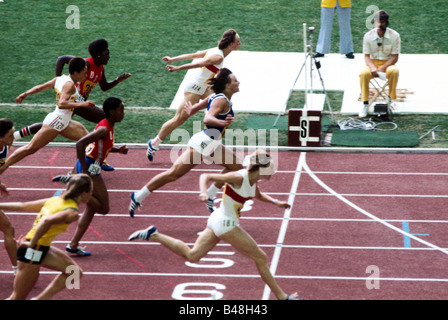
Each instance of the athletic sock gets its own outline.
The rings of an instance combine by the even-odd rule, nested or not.
[[[134,198],[138,203],[140,203],[151,193],[145,185],[143,188],[136,192],[135,191]]]
[[[28,125],[20,130],[14,132],[14,138],[16,141],[19,140],[24,137],[32,135],[31,131],[30,133],[30,128]]]
[[[151,140],[151,145],[155,148],[159,148],[159,146],[162,141],[159,137],[160,136],[156,136],[155,138]]]
[[[220,190],[214,185],[216,184],[212,184],[208,189],[207,192],[207,196],[208,194],[209,198],[214,198],[217,193]]]

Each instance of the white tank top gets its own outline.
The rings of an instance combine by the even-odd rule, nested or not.
[[[193,79],[198,83],[206,83],[207,80],[215,76],[216,73],[222,68],[224,61],[224,54],[222,50],[221,50],[217,47],[209,49],[208,49],[204,58],[207,57],[214,55],[220,55],[223,59],[223,60],[220,64],[203,67],[196,69],[194,69],[194,71],[192,75]]]
[[[56,109],[55,107],[54,113],[55,113],[59,115],[64,115],[69,113],[71,114],[73,113],[73,109],[61,109],[58,107],[60,98],[62,94],[62,90],[64,85],[68,82],[70,81],[70,82],[74,83],[70,76],[65,75],[61,75],[63,76],[57,77],[55,84],[54,89],[56,93]],[[75,84],[75,86],[76,92],[69,99],[70,101],[75,102],[79,95],[79,93],[78,89]]]
[[[256,183],[250,186],[249,175],[247,169],[242,169],[236,172],[243,177],[243,181],[240,188],[235,188],[228,184],[225,185],[222,202],[220,209],[225,215],[233,216],[235,215],[239,218],[241,209],[246,201],[255,196],[256,188]]]

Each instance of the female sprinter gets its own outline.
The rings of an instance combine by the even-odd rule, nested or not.
[[[50,89],[55,89],[57,104],[54,111],[46,116],[42,127],[28,144],[18,149],[7,159],[5,163],[0,169],[0,175],[10,166],[39,150],[55,139],[59,134],[66,138],[77,141],[88,133],[87,129],[80,123],[71,119],[74,108],[87,108],[96,106],[93,101],[79,102],[75,102],[79,95],[75,82],[85,81],[87,69],[85,59],[78,57],[71,59],[69,66],[69,76],[64,75],[53,79],[44,84],[38,85],[16,97],[16,102],[21,103],[28,95],[38,93]]]
[[[191,262],[197,262],[210,251],[222,240],[230,244],[238,251],[254,261],[261,277],[279,300],[294,299],[295,294],[290,297],[281,289],[270,272],[265,253],[260,249],[254,239],[243,229],[239,225],[240,211],[246,200],[254,197],[265,202],[272,203],[281,208],[290,208],[290,205],[286,202],[276,200],[261,192],[256,183],[262,179],[269,180],[274,171],[274,164],[270,156],[263,151],[258,150],[250,155],[250,163],[247,168],[234,172],[230,172],[223,174],[201,174],[200,179],[200,201],[208,201],[207,186],[210,181],[225,183],[223,200],[219,208],[212,213],[208,220],[207,226],[198,238],[192,249],[183,242],[158,232],[155,226],[151,226],[144,230],[136,231],[130,236],[129,240],[139,239],[159,242],[173,252]]]
[[[180,178],[201,162],[202,159],[218,158],[216,162],[221,165],[225,166],[225,171],[235,171],[242,168],[241,162],[236,156],[232,150],[224,146],[221,142],[222,135],[226,128],[234,121],[232,106],[230,101],[233,95],[239,91],[239,82],[233,73],[228,68],[224,68],[219,71],[215,77],[210,79],[209,82],[215,94],[204,100],[192,107],[197,111],[206,108],[208,109],[203,121],[206,129],[196,134],[189,140],[188,147],[176,161],[170,169],[155,176],[140,190],[131,194],[131,202],[129,208],[130,217],[133,217],[136,209],[140,207],[142,201],[152,192],[167,184]],[[213,198],[219,189],[218,187],[212,186],[209,191],[211,208],[208,210],[213,211]]]
[[[104,66],[107,65],[110,58],[110,53],[108,43],[105,39],[98,39],[91,42],[88,47],[88,50],[91,56],[86,58],[87,70],[87,78],[82,82],[78,83],[79,96],[78,101],[87,101],[91,92],[96,85],[99,84],[102,91],[107,91],[113,88],[119,83],[129,78],[132,74],[128,73],[124,73],[120,75],[112,81],[107,81],[105,73]],[[98,123],[106,117],[101,107],[94,106],[93,108],[78,108],[74,109],[73,113],[93,123]],[[36,123],[15,132],[14,135],[16,141],[23,137],[32,135],[39,131],[42,126],[42,123]],[[56,64],[56,77],[61,76],[65,64],[69,64],[70,61],[74,56],[68,55],[58,57]],[[103,164],[102,169],[106,171],[114,171],[113,167],[107,164]]]
[[[25,237],[19,240],[19,247],[17,251],[18,261],[18,271],[14,283],[14,289],[12,295],[7,299],[14,300],[24,300],[32,290],[38,279],[41,266],[61,272],[36,299],[47,300],[66,287],[66,280],[72,273],[68,273],[68,270],[76,270],[81,277],[82,271],[76,263],[62,251],[51,245],[56,236],[66,231],[69,225],[77,220],[79,215],[78,205],[89,201],[93,188],[92,182],[89,176],[83,174],[73,176],[67,187],[66,191],[59,196],[30,202],[22,202],[0,203],[0,209],[6,210],[40,212],[35,221],[32,228]]]
[[[4,235],[4,245],[7,252],[15,273],[17,269],[17,248],[15,238],[15,233],[14,228],[10,222],[5,214],[0,210],[0,230]],[[3,117],[0,121],[0,167],[4,164],[7,156],[8,151],[12,144],[14,140],[13,134],[14,132],[14,126],[11,120]],[[0,181],[0,195],[7,195],[8,193],[6,186]]]
[[[5,164],[8,152],[11,147],[14,140],[14,136],[13,135],[14,131],[14,127],[13,123],[10,119],[6,118],[2,118],[0,121],[0,168]],[[0,195],[8,195],[8,191],[5,185],[2,184],[0,179]]]
[[[76,166],[77,173],[83,173],[90,174],[94,185],[93,195],[79,221],[78,226],[70,244],[67,245],[66,250],[68,252],[83,256],[90,256],[90,252],[85,251],[79,246],[79,242],[85,233],[93,218],[96,213],[106,215],[109,211],[109,199],[106,185],[101,175],[101,166],[110,152],[115,152],[123,154],[127,154],[128,150],[125,145],[118,148],[114,147],[114,126],[117,122],[121,122],[124,117],[124,106],[121,100],[110,96],[103,104],[103,108],[106,118],[99,122],[94,131],[85,136],[76,143],[77,154],[78,160]],[[60,178],[59,181],[65,182],[70,180],[70,175],[64,179]]]
[[[188,115],[184,111],[184,105],[188,102],[195,104],[209,96],[213,92],[208,90],[207,81],[215,76],[222,67],[224,60],[231,52],[240,48],[241,44],[240,38],[235,30],[229,29],[223,33],[222,37],[217,47],[206,50],[174,57],[165,56],[163,60],[169,63],[186,60],[197,59],[199,60],[179,66],[167,65],[166,68],[171,72],[182,70],[195,69],[195,71],[189,79],[184,90],[184,98],[176,112],[175,116],[171,119],[164,123],[156,138],[148,140],[147,156],[149,161],[153,160],[154,153],[158,150],[160,143],[175,129],[184,123],[188,119]]]

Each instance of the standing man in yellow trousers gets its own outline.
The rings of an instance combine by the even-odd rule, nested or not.
[[[337,12],[339,24],[340,41],[340,54],[344,54],[348,59],[354,59],[352,35],[350,22],[351,18],[351,0],[321,0],[321,23],[318,41],[316,49],[315,58],[324,57],[325,54],[330,53],[331,39],[334,14]]]
[[[363,40],[363,52],[365,56],[366,65],[359,75],[360,79],[362,103],[362,107],[359,113],[360,118],[366,117],[368,113],[369,91],[369,83],[372,78],[377,77],[384,77],[388,79],[389,91],[388,103],[392,100],[396,100],[396,91],[399,75],[398,69],[395,65],[399,58],[401,42],[399,33],[389,27],[389,15],[384,11],[380,11],[375,14],[375,23],[376,27],[365,34]]]

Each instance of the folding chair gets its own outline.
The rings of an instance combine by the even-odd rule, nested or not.
[[[372,78],[370,81],[370,85],[369,90],[370,92],[369,107],[371,106],[379,100],[383,102],[387,102],[388,98],[387,92],[386,91],[388,84],[388,80],[386,79],[384,80],[380,78]]]
[[[388,81],[384,74],[384,77],[372,78],[370,81],[370,89],[369,87],[370,94],[369,105],[368,103],[369,109],[374,104],[374,112],[378,117],[390,115],[392,116],[391,100],[389,97],[387,89],[388,85]]]

